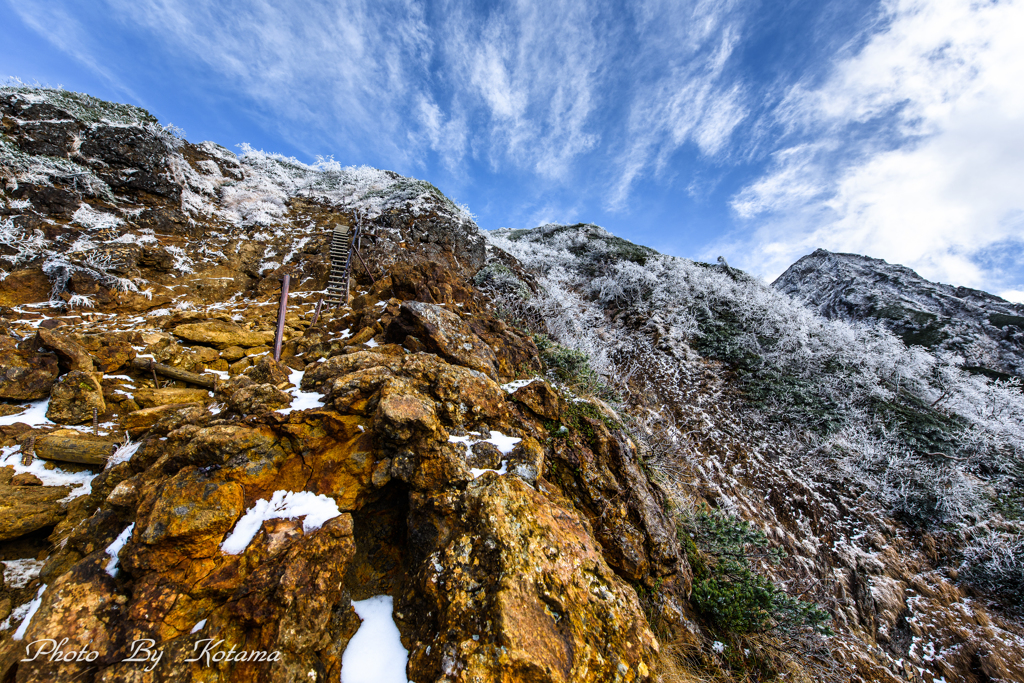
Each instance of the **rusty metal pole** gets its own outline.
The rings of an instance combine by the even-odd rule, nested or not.
[[[315,326],[319,318],[324,300],[323,295],[318,301],[315,309],[313,318],[310,324],[311,328]]]
[[[278,319],[274,350],[274,360],[279,362],[281,354],[287,304],[290,280],[290,275],[284,274],[282,284],[282,291]]]
[[[376,280],[372,273],[363,260],[360,253],[357,248],[354,251],[358,259],[363,266],[369,276],[374,284],[376,284]]]

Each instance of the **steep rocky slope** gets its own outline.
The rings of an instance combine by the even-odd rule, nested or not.
[[[589,225],[551,225],[527,231],[496,231],[488,239],[530,267],[538,286],[532,296],[499,277],[489,287],[506,314],[525,322],[542,321],[549,331],[588,356],[627,407],[653,477],[669,492],[685,535],[698,542],[703,531],[687,512],[706,505],[751,520],[790,555],[780,564],[760,568],[791,592],[828,607],[836,634],[822,640],[786,641],[786,651],[798,654],[804,666],[827,662],[809,673],[816,680],[1017,680],[1024,639],[1017,619],[1024,567],[1020,499],[1024,405],[1019,386],[965,373],[957,365],[905,344],[885,330],[821,318],[795,301],[722,262],[715,266],[664,256]],[[693,606],[719,637],[734,629],[724,653],[745,653],[747,675],[765,644],[734,632],[741,625],[720,610],[735,597],[717,591],[719,576],[694,556]],[[785,628],[768,631],[779,638]]]
[[[908,344],[920,345],[934,351],[947,351],[962,356],[966,365],[975,371],[986,373],[993,377],[1024,376],[1024,307],[979,290],[930,282],[908,268],[865,256],[831,252],[819,249],[795,262],[771,286],[803,302],[827,318],[870,322],[890,330]]]
[[[966,373],[879,330],[826,320],[734,269],[666,257],[584,224],[482,234],[468,213],[427,183],[327,161],[312,165],[247,149],[238,157],[212,143],[189,144],[139,110],[67,92],[1,88],[0,346],[0,548],[4,569],[0,608],[0,681],[338,681],[362,648],[348,646],[361,627],[357,605],[390,604],[412,681],[1021,680],[1024,640],[1013,597],[1020,575],[1020,482],[1024,416],[1019,388]],[[328,280],[330,231],[338,223],[364,227],[351,304],[313,315]],[[280,278],[293,277],[280,363],[271,356]],[[188,381],[154,374],[150,359]],[[51,643],[72,658],[38,654]]]
[[[534,340],[497,319],[467,279],[484,263],[484,240],[467,214],[428,184],[369,169],[316,168],[251,151],[239,158],[211,144],[195,146],[171,136],[143,112],[60,91],[4,90],[3,107],[4,304],[2,516],[4,564],[2,680],[338,680],[347,643],[360,626],[352,602],[386,594],[408,655],[410,680],[652,680],[659,652],[633,587],[667,581],[685,595],[689,574],[658,493],[636,469],[634,445],[620,427],[593,408],[567,400],[545,381]],[[351,305],[312,316],[327,280],[329,231],[338,222],[365,225],[361,251],[368,267],[358,275]],[[279,275],[294,277],[281,363],[270,357]],[[555,466],[574,469],[587,498],[572,499],[543,475]],[[141,358],[196,375],[195,382],[169,381],[132,362]],[[586,427],[550,446],[550,420]],[[63,661],[37,651],[51,641],[85,654]],[[148,642],[151,662],[124,661]]]

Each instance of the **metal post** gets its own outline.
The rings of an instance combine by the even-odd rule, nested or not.
[[[155,362],[153,358],[150,358],[149,366],[153,376],[154,388],[159,388],[159,383],[157,377],[155,366]]]
[[[278,319],[274,350],[274,360],[279,362],[281,354],[283,335],[287,305],[290,280],[290,275],[284,274],[282,284],[282,291]]]
[[[345,291],[344,304],[348,305],[350,298],[351,264],[352,260],[352,255],[359,232],[359,223],[349,231],[348,248],[344,269]]]
[[[319,318],[321,311],[324,299],[322,295],[317,303],[312,321],[310,324],[311,328],[315,326]]]
[[[93,416],[93,429],[94,435],[98,435],[98,409],[94,407],[92,410]]]
[[[359,253],[358,249],[355,249],[354,252],[361,263],[374,284],[376,284],[376,280],[370,270],[366,264],[363,260],[360,253]]]

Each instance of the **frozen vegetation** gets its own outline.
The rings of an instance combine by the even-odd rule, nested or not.
[[[714,404],[731,401],[727,392],[709,400],[693,396],[693,372],[701,357],[714,361],[740,389],[744,433],[789,463],[808,483],[849,480],[864,497],[912,527],[952,529],[963,547],[968,578],[1008,587],[1024,566],[1020,540],[1020,488],[1024,478],[1024,399],[1019,378],[994,379],[968,370],[961,355],[908,345],[884,327],[854,321],[828,320],[787,295],[724,263],[706,264],[660,254],[625,241],[594,225],[548,225],[532,230],[500,230],[488,233],[489,244],[517,257],[536,278],[536,292],[495,258],[477,279],[510,319],[546,333],[561,345],[582,353],[607,386],[623,398],[653,395],[644,424],[655,424],[678,451],[693,436],[692,420],[725,428]],[[699,415],[675,408],[706,401]],[[727,493],[721,500],[726,509],[739,510],[737,501]]]

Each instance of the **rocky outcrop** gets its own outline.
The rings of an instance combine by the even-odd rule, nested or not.
[[[23,401],[38,400],[49,396],[51,389],[59,374],[58,358],[51,354],[43,354],[20,348],[11,337],[0,337],[0,398]]]
[[[496,358],[490,348],[455,314],[437,305],[412,301],[402,303],[399,317],[392,321],[387,330],[387,339],[403,343],[407,337],[412,336],[426,349],[454,362],[479,371],[493,378],[497,378]]]
[[[2,245],[4,257],[30,268],[0,287],[9,306],[48,298],[58,317],[19,313],[32,331],[18,358],[47,372],[9,374],[23,397],[51,398],[47,415],[60,424],[82,424],[99,415],[106,435],[88,438],[36,424],[0,433],[21,451],[19,463],[43,455],[64,477],[81,472],[67,461],[92,463],[91,487],[38,519],[34,529],[55,527],[48,559],[31,591],[44,586],[22,642],[84,638],[101,654],[93,663],[20,662],[21,643],[0,644],[0,677],[14,680],[71,680],[86,674],[108,680],[338,680],[347,642],[360,626],[350,601],[384,593],[394,597],[396,621],[410,655],[411,680],[648,681],[656,674],[659,647],[638,600],[635,586],[672,585],[683,601],[690,582],[686,561],[662,536],[672,523],[657,507],[658,494],[628,461],[637,451],[617,424],[574,418],[580,407],[542,379],[511,394],[498,383],[544,373],[532,336],[494,317],[470,279],[485,262],[484,239],[467,214],[426,184],[383,172],[366,178],[287,166],[265,156],[241,161],[219,146],[175,140],[142,111],[60,92],[7,90],[0,94],[3,134],[4,177],[14,192],[2,199],[12,238]],[[311,322],[313,303],[303,292],[325,287],[329,230],[337,224],[363,226],[362,255],[350,305]],[[317,525],[302,515],[270,514],[256,521],[248,544],[225,544],[253,510],[297,496],[337,511]],[[286,272],[303,304],[286,318],[281,362],[269,359],[277,314],[273,305],[231,304],[239,295],[274,297]],[[275,661],[186,661],[203,638],[238,650],[276,652]],[[139,639],[151,639],[165,654],[149,668],[122,662]],[[208,368],[218,371],[214,394],[187,384]],[[552,440],[547,424],[572,424],[571,436]],[[41,283],[31,275],[43,254],[50,264]],[[109,452],[125,432],[134,442],[111,457]],[[91,307],[113,317],[94,320],[73,305]],[[35,252],[22,247],[42,224]],[[78,457],[94,440],[99,456]],[[52,495],[51,486],[18,486]]]
[[[60,378],[52,388],[50,401],[46,414],[48,419],[59,424],[72,425],[82,424],[93,419],[94,415],[101,416],[106,412],[106,405],[103,397],[101,385],[95,374],[78,370],[73,370]]]
[[[919,345],[931,349],[951,351],[963,356],[969,369],[995,377],[1024,376],[1024,307],[979,290],[930,282],[908,268],[865,256],[831,252],[819,249],[797,261],[773,283],[773,287],[794,297],[825,317],[868,322],[889,330],[911,345]]]
[[[660,652],[631,582],[672,584],[684,597],[690,581],[685,559],[661,535],[672,525],[658,509],[657,494],[629,461],[635,449],[617,426],[598,419],[586,425],[567,411],[580,409],[541,378],[509,392],[499,386],[516,359],[529,356],[520,368],[542,367],[533,345],[511,335],[508,349],[486,343],[474,330],[497,337],[502,325],[474,304],[470,313],[412,300],[382,307],[367,296],[329,324],[348,333],[339,342],[318,346],[340,334],[327,331],[305,337],[322,341],[308,347],[301,387],[290,387],[288,367],[263,356],[243,374],[218,384],[215,409],[203,389],[135,387],[120,406],[124,427],[143,444],[129,461],[110,465],[64,519],[59,508],[35,526],[60,524],[61,542],[39,576],[47,584],[39,609],[26,628],[25,641],[87,637],[103,655],[90,665],[112,680],[136,670],[124,662],[132,642],[150,638],[165,651],[151,680],[190,680],[213,675],[220,681],[338,679],[345,645],[360,625],[349,601],[383,592],[395,596],[395,619],[410,654],[408,674],[415,681],[501,678],[508,681],[653,680]],[[322,496],[338,513],[316,529],[299,519],[269,515],[240,553],[225,552],[225,542],[249,511],[284,492]],[[87,671],[85,665],[15,660],[21,644],[9,643],[2,652],[5,671],[17,680],[68,680]],[[186,663],[204,637],[239,650],[277,652],[277,662]],[[183,322],[172,329],[180,340],[223,347],[251,341],[192,333],[226,326]],[[59,381],[50,404],[65,413],[84,403],[62,387],[95,377],[72,369]],[[322,407],[282,415],[294,399],[286,390],[322,393]],[[544,424],[553,419],[574,425],[573,436],[552,442]],[[416,338],[417,342],[364,345],[375,338]],[[116,559],[104,549],[123,533],[127,534]],[[38,455],[49,452],[49,441],[71,436],[37,438]],[[591,486],[584,505],[571,502],[583,486]],[[570,461],[575,475],[550,474]],[[608,495],[634,500],[623,508]],[[159,336],[156,351],[173,344]]]

